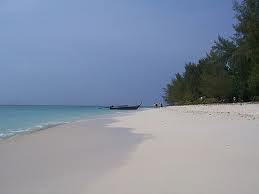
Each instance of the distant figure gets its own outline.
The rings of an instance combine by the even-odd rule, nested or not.
[[[162,102],[160,107],[162,108],[163,107],[163,103]]]
[[[156,102],[154,105],[155,108],[158,108],[158,104]]]
[[[233,97],[233,103],[236,103],[236,97]]]
[[[200,99],[200,101],[202,101],[206,99],[206,96],[201,96]]]

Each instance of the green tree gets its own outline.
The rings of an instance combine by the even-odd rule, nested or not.
[[[243,0],[241,3],[235,2],[233,7],[236,14],[235,15],[237,22],[234,26],[235,34],[230,39],[226,39],[220,36],[218,37],[207,56],[201,59],[198,64],[190,63],[185,65],[185,71],[182,75],[178,73],[175,78],[171,82],[165,89],[165,98],[168,103],[185,103],[196,102],[200,96],[206,96],[211,98],[224,99],[231,99],[235,96],[242,100],[247,101],[251,100],[255,96],[259,96],[259,0]]]
[[[252,95],[255,96],[259,96],[259,64],[256,64],[253,69],[249,78],[249,88],[251,92]]]
[[[167,87],[163,90],[165,90],[165,94],[164,99],[168,104],[182,103],[183,102],[185,90],[184,85],[184,81],[182,76],[178,73],[177,73],[175,77],[175,79],[171,80],[171,83],[167,85]]]
[[[244,100],[248,100],[251,94],[258,94],[257,90],[259,86],[258,80],[256,79],[258,70],[259,58],[259,18],[258,14],[259,4],[258,0],[245,0],[240,3],[236,2],[234,4],[234,9],[236,13],[237,24],[234,27],[236,32],[234,36],[235,41],[238,46],[233,56],[234,59],[232,65],[232,70],[235,77],[235,85],[236,90],[239,94]]]
[[[202,72],[201,74],[200,89],[202,94],[210,98],[216,98],[219,100],[225,100],[231,98],[232,90],[232,80],[228,72],[227,62],[224,63],[222,57],[212,50],[210,54],[205,58],[201,60],[200,60],[199,64]]]
[[[184,101],[192,102],[193,101],[200,97],[201,93],[199,89],[200,85],[200,71],[199,67],[195,64],[193,63],[186,64],[185,71],[183,75],[184,85],[184,90],[185,92],[184,97]]]

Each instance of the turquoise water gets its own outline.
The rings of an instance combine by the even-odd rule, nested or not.
[[[26,132],[35,131],[55,126],[62,124],[71,122],[77,120],[88,118],[94,116],[112,113],[109,109],[99,107],[73,106],[0,106],[0,138],[3,138]]]

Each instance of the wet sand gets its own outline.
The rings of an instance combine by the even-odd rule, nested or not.
[[[123,164],[128,160],[128,154],[135,150],[137,145],[143,140],[144,136],[132,133],[126,128],[115,128],[107,127],[108,123],[112,122],[112,118],[100,118],[82,121],[52,128],[33,133],[15,137],[5,140],[0,140],[0,193],[7,194],[62,194],[81,193],[93,182],[99,177],[105,174]]]

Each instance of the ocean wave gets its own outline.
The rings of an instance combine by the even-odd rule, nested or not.
[[[62,121],[60,122],[53,122],[40,124],[29,128],[24,128],[12,129],[8,129],[2,130],[2,132],[0,134],[0,139],[12,137],[12,136],[22,134],[34,132],[50,128],[70,123],[71,122],[66,121]]]

